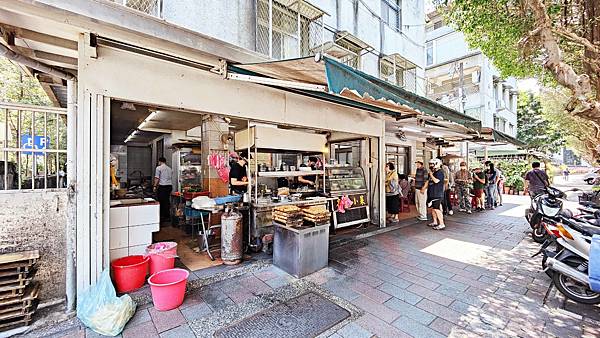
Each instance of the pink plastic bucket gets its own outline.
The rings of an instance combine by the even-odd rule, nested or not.
[[[141,255],[135,255],[120,258],[111,262],[111,266],[113,270],[113,274],[116,290],[121,293],[132,291],[141,287],[145,282],[148,269],[148,258]]]
[[[156,273],[164,270],[171,269],[174,267],[175,258],[177,257],[177,242],[160,242],[149,245],[146,249],[146,255],[150,257],[150,276]]]
[[[152,297],[155,308],[160,311],[167,311],[178,307],[183,303],[189,271],[175,268],[161,271],[154,274],[148,279],[148,283],[150,284]]]

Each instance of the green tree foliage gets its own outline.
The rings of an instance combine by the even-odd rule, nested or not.
[[[527,144],[528,148],[545,153],[553,153],[558,152],[565,143],[564,138],[560,131],[559,126],[546,119],[542,112],[542,104],[537,96],[531,93],[522,92],[519,96],[517,114],[517,138],[521,141]]]
[[[15,103],[21,103],[39,105],[50,105],[51,102],[37,80],[25,74],[19,66],[14,64],[6,58],[0,57],[0,101]]]
[[[566,142],[566,146],[573,150],[577,155],[582,157],[589,162],[593,162],[597,154],[596,147],[599,143],[596,134],[595,127],[587,120],[565,113],[565,107],[568,103],[569,97],[565,90],[557,89],[545,89],[540,96],[540,100],[542,103],[542,112],[543,118],[559,129]]]
[[[600,133],[600,1],[580,0],[444,0],[437,0],[438,10],[444,14],[447,21],[464,34],[471,48],[477,48],[490,58],[503,76],[536,77],[546,85],[557,84],[569,89],[570,97],[562,111],[591,121]]]

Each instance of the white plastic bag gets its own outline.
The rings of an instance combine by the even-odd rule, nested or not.
[[[201,208],[208,207],[212,207],[216,205],[215,201],[207,196],[199,196],[192,199],[192,207]]]
[[[120,297],[116,297],[116,292],[109,275],[109,270],[105,269],[102,273],[97,283],[86,290],[78,297],[77,304],[77,317],[89,328],[99,334],[110,336],[116,336],[120,334],[126,324],[134,314],[136,309],[136,305],[129,295],[126,294]]]

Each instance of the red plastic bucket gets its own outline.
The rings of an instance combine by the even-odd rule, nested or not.
[[[148,270],[148,266],[149,258],[141,255],[135,255],[133,256],[126,256],[112,261],[111,266],[113,270],[113,275],[117,292],[122,293],[132,291],[139,288],[144,284]]]
[[[189,276],[189,271],[177,268],[160,271],[154,274],[148,279],[148,283],[150,284],[152,297],[155,308],[160,311],[167,311],[179,307],[183,302],[186,289],[187,280]]]
[[[175,257],[177,257],[177,242],[160,242],[149,245],[146,249],[146,255],[150,257],[150,276],[156,273],[165,270],[174,268]]]

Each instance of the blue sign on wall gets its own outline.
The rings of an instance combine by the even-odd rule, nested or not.
[[[25,133],[24,135],[21,135],[21,149],[46,149],[50,143],[50,138],[42,136],[34,135],[34,137]],[[43,155],[43,152],[24,152],[21,154],[30,155],[34,154],[37,155]]]

